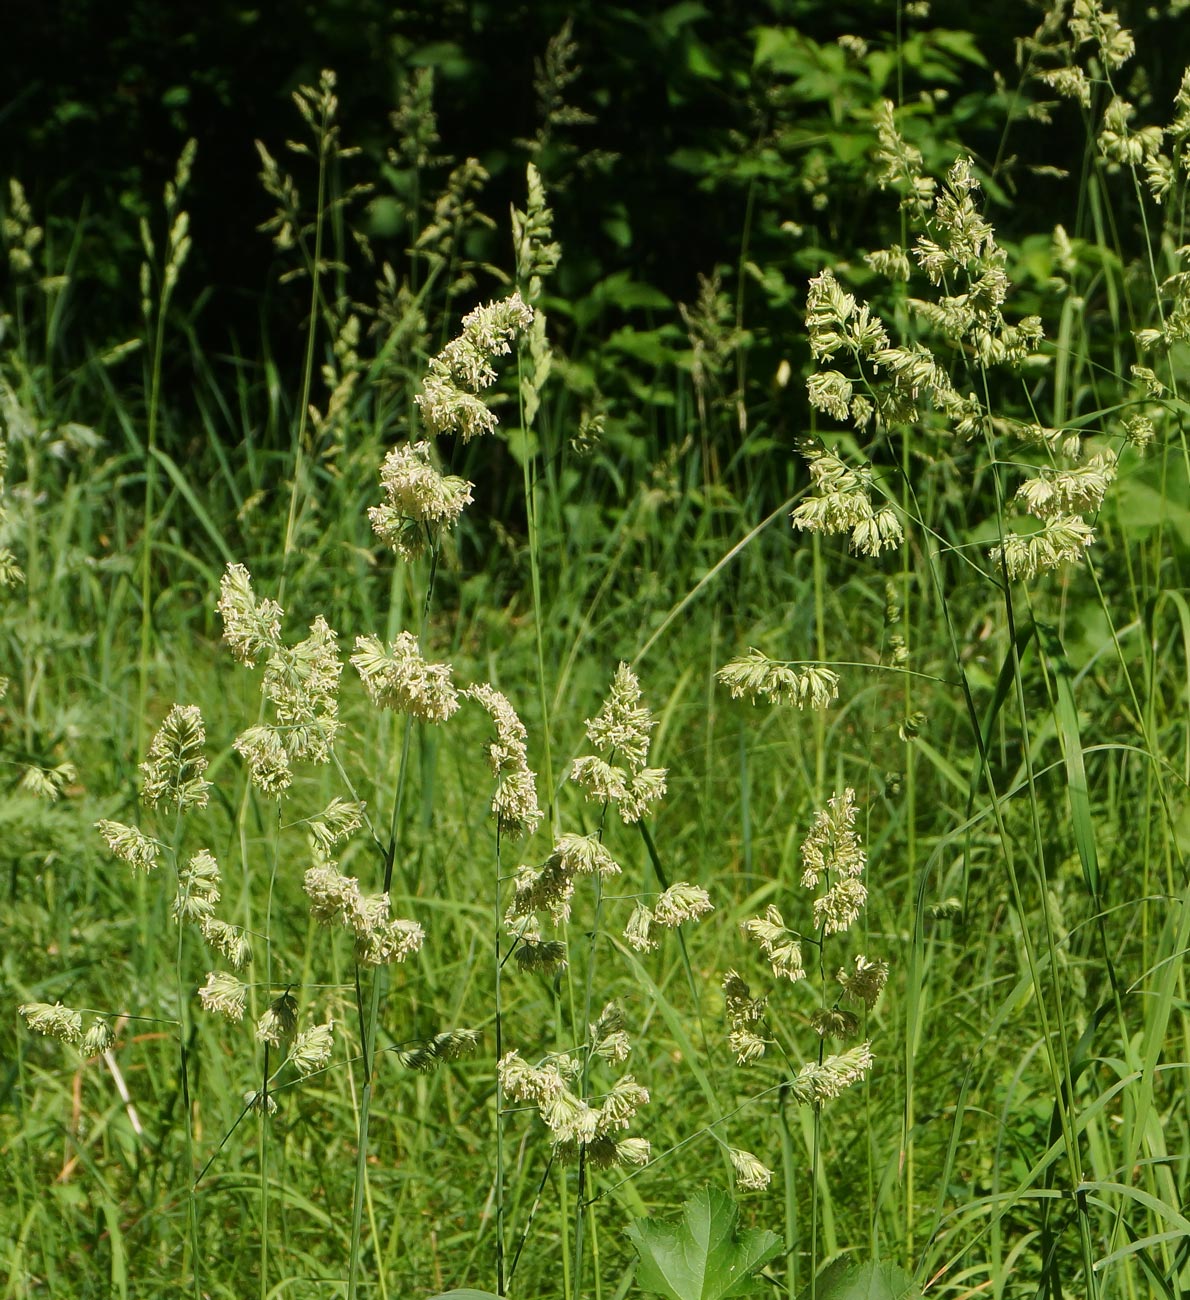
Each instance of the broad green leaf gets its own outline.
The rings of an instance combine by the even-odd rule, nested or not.
[[[776,1234],[764,1229],[737,1230],[738,1208],[728,1194],[707,1186],[685,1203],[681,1220],[676,1223],[658,1223],[646,1218],[639,1219],[627,1232],[640,1258],[636,1281],[641,1288],[664,1296],[671,1300],[713,1300],[743,1294],[751,1288],[752,1274],[782,1249],[782,1241]]]
[[[834,1261],[817,1279],[813,1291],[809,1285],[801,1291],[798,1300],[810,1300],[812,1293],[815,1300],[917,1300],[921,1293],[907,1273],[897,1265],[883,1263],[861,1262],[846,1257]]]

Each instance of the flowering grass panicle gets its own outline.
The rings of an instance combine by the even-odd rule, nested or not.
[[[684,881],[679,881],[668,887],[659,895],[653,907],[653,923],[672,930],[687,921],[697,921],[715,909],[706,889]]]
[[[150,744],[147,759],[141,766],[143,781],[141,799],[147,807],[174,807],[180,812],[193,808],[204,808],[208,803],[210,783],[203,777],[208,764],[204,751],[206,736],[201,713],[197,706],[185,706],[174,704]]]
[[[258,1019],[255,1029],[255,1037],[258,1042],[277,1048],[289,1042],[295,1036],[298,1014],[298,1006],[295,996],[287,989],[274,999]]]
[[[201,924],[212,919],[215,907],[220,898],[220,873],[218,865],[212,854],[204,849],[191,857],[187,865],[178,871],[176,895],[172,907],[172,914],[178,922],[190,922]]]
[[[420,556],[434,540],[437,530],[453,526],[472,499],[472,484],[457,476],[443,474],[435,467],[430,442],[420,441],[391,449],[386,456],[381,469],[381,481],[386,499],[382,505],[369,508],[368,515],[375,534],[405,560],[410,561]]]
[[[104,1016],[95,1016],[78,1044],[80,1055],[86,1059],[96,1057],[110,1050],[115,1042],[115,1037],[109,1021]]]
[[[732,698],[748,697],[755,704],[760,698],[774,704],[793,704],[799,708],[825,708],[838,697],[839,677],[832,669],[819,665],[805,665],[773,660],[758,649],[750,648],[747,654],[731,661],[718,670],[716,678],[729,688]]]
[[[282,607],[272,600],[257,600],[247,567],[229,563],[222,578],[217,609],[224,622],[224,638],[238,660],[252,668],[259,657],[265,657],[261,694],[273,706],[275,721],[251,726],[239,735],[233,745],[247,765],[251,781],[265,796],[282,796],[292,783],[292,763],[302,761],[329,763],[339,725],[337,695],[342,669],[336,634],[321,615],[310,625],[308,637],[289,648],[281,638]]]
[[[543,816],[537,801],[536,779],[527,761],[527,731],[507,697],[486,682],[463,691],[464,696],[477,702],[487,711],[495,726],[497,738],[489,747],[489,760],[497,782],[491,806],[501,833],[517,838],[533,834]]]
[[[280,648],[281,620],[284,612],[277,602],[267,599],[258,601],[253,590],[251,576],[245,565],[229,562],[221,579],[219,599],[216,608],[224,623],[224,638],[236,659],[251,668],[262,654],[270,654]]]
[[[453,684],[450,664],[430,664],[421,654],[415,636],[403,631],[386,649],[376,636],[358,636],[355,643],[356,650],[350,661],[359,674],[369,698],[377,705],[431,723],[446,722],[459,708],[459,695]]]
[[[873,420],[878,430],[930,425],[922,414],[926,402],[938,413],[932,422],[968,439],[981,432],[989,439],[1005,431],[1030,442],[1030,429],[995,420],[974,393],[959,393],[939,357],[949,351],[960,367],[1020,366],[1036,353],[1044,338],[1040,318],[1031,314],[1011,323],[1003,313],[1010,289],[1006,253],[977,203],[979,184],[970,158],[957,158],[939,187],[920,186],[920,156],[900,139],[891,104],[878,113],[882,181],[899,187],[918,229],[910,254],[936,292],[928,298],[909,297],[907,304],[919,325],[936,336],[935,350],[917,340],[905,346],[894,346],[883,323],[826,269],[810,282],[805,319],[812,353],[823,368],[807,380],[811,405],[862,432]],[[1073,466],[1046,465],[1016,490],[1015,503],[1041,520],[1041,529],[1025,535],[1007,531],[988,556],[1011,579],[1028,579],[1064,564],[1078,563],[1095,536],[1084,515],[1096,513],[1115,474],[1115,457],[1101,450],[1082,459],[1078,436],[1054,430],[1044,440],[1045,450],[1077,458]],[[812,493],[791,513],[794,527],[817,533],[849,533],[853,550],[874,557],[902,544],[904,524],[897,504],[873,504],[874,472],[869,466],[850,467],[837,452],[811,443],[802,450],[809,464]],[[1163,134],[1158,128],[1129,131],[1130,105],[1110,104],[1099,146],[1105,155],[1160,171],[1158,156]],[[1071,23],[1078,41],[1096,40],[1115,57],[1126,57],[1128,40],[1114,16],[1089,3]],[[906,253],[898,246],[869,256],[869,265],[898,279],[906,278]],[[1143,443],[1148,416],[1141,412],[1137,432]],[[746,681],[746,673],[737,669],[736,682]]]
[[[757,941],[769,962],[774,976],[796,982],[806,977],[802,955],[802,947],[799,937],[786,927],[782,915],[776,906],[769,904],[763,916],[748,919],[741,923],[742,931]]]
[[[339,925],[351,931],[355,938],[355,958],[361,965],[376,966],[405,962],[406,958],[420,949],[425,937],[423,928],[416,922],[391,916],[390,896],[386,893],[364,895],[356,878],[343,876],[334,861],[322,860],[305,872],[303,887],[310,901],[311,916],[319,924],[330,927]]]
[[[762,1191],[767,1189],[772,1180],[772,1172],[752,1152],[736,1148],[728,1148],[728,1155],[734,1171],[736,1188],[741,1191]]]
[[[134,871],[140,870],[148,873],[157,866],[161,847],[160,843],[147,835],[138,828],[107,819],[101,819],[95,823],[95,828],[99,831],[109,850],[117,859],[130,865]]]
[[[597,1021],[588,1026],[588,1039],[592,1055],[605,1060],[612,1064],[621,1064],[626,1060],[631,1049],[630,1040],[626,1030],[623,1010],[614,1000],[606,1004]]]
[[[502,1058],[497,1067],[502,1091],[509,1100],[533,1103],[550,1133],[554,1154],[562,1163],[573,1164],[584,1158],[589,1167],[605,1169],[621,1165],[646,1164],[652,1151],[646,1139],[621,1137],[641,1107],[649,1102],[649,1093],[630,1073],[616,1080],[597,1105],[574,1093],[569,1084],[581,1073],[581,1065],[574,1057],[552,1056],[539,1066],[530,1065],[513,1049]]]
[[[493,359],[511,352],[511,338],[531,324],[534,313],[517,292],[508,298],[478,307],[464,318],[462,333],[431,360],[421,391],[415,398],[427,428],[433,433],[457,432],[465,443],[475,436],[493,431],[498,423],[496,415],[478,395],[496,380]]]
[[[324,855],[341,842],[347,839],[357,831],[363,823],[366,806],[363,802],[345,799],[336,795],[322,812],[306,820],[306,828],[316,849]]]
[[[585,788],[589,799],[616,807],[623,823],[636,823],[665,795],[667,770],[647,767],[651,733],[656,724],[650,710],[642,704],[639,681],[630,667],[622,662],[616,671],[608,698],[597,715],[585,722],[587,737],[603,755],[585,755],[575,760],[570,777]]]
[[[803,889],[817,891],[811,906],[812,929],[805,933],[788,926],[781,911],[771,903],[762,915],[742,921],[742,932],[757,943],[774,978],[803,986],[811,985],[802,956],[807,945],[817,951],[823,978],[817,993],[818,1003],[805,1016],[820,1040],[848,1041],[861,1031],[861,1016],[841,1004],[845,999],[866,1012],[874,1007],[888,977],[888,963],[858,955],[852,968],[839,966],[833,984],[826,979],[823,957],[827,940],[852,928],[868,897],[862,878],[868,860],[855,825],[857,812],[854,791],[849,788],[834,796],[816,814],[801,847]],[[730,1044],[739,1065],[752,1065],[765,1055],[768,1040],[763,1032],[768,998],[754,997],[748,984],[735,970],[729,970],[723,981]],[[865,1042],[859,1050],[828,1058],[820,1051],[818,1060],[800,1071],[793,1085],[799,1099],[812,1102],[824,1101],[863,1075],[871,1061],[870,1045]]]
[[[652,951],[659,947],[659,941],[653,937],[653,926],[660,926],[669,929],[675,929],[687,921],[697,921],[714,910],[714,906],[706,889],[680,880],[662,891],[652,906],[642,902],[637,902],[626,925],[623,938],[628,946],[640,952]]]
[[[506,925],[514,935],[526,940],[530,934],[523,925],[523,919],[545,912],[555,926],[564,924],[569,918],[576,877],[580,875],[596,875],[604,879],[620,874],[621,869],[596,836],[583,836],[571,833],[560,836],[551,853],[540,868],[521,865],[514,877],[514,895],[505,915]]]
[[[800,1068],[790,1085],[792,1094],[804,1104],[815,1105],[837,1098],[850,1087],[866,1078],[875,1060],[869,1044],[865,1042],[843,1053],[826,1057],[820,1062],[810,1062]]]
[[[297,1034],[290,1045],[287,1061],[294,1066],[300,1076],[304,1078],[326,1067],[332,1056],[334,1037],[334,1018],[329,1016],[323,1024],[314,1026]]]
[[[874,507],[871,498],[871,473],[869,469],[851,470],[838,457],[822,448],[808,446],[802,450],[807,460],[814,493],[792,511],[790,516],[793,527],[809,532],[826,534],[851,533],[851,548],[861,554],[876,556],[886,549],[897,549],[903,540],[903,531],[896,511],[890,506]]]
[[[247,985],[232,973],[221,971],[210,971],[207,976],[206,982],[198,991],[198,997],[204,1010],[216,1014],[233,1023],[242,1022],[246,1009]]]
[[[30,1030],[69,1044],[80,1043],[83,1034],[81,1013],[58,1002],[51,1004],[38,1002],[23,1004],[18,1007],[18,1012],[25,1020]]]
[[[399,1048],[396,1053],[398,1059],[405,1068],[421,1073],[432,1073],[443,1063],[457,1060],[475,1053],[479,1046],[480,1034],[476,1029],[453,1028],[441,1031],[428,1040],[424,1040],[411,1047]]]

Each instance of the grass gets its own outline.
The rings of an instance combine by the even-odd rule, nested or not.
[[[792,1297],[839,1251],[902,1264],[931,1295],[1180,1297],[1190,1283],[1187,1092],[1185,790],[1190,778],[1190,608],[1183,593],[1187,483],[1178,344],[1161,360],[1162,398],[1132,380],[1127,320],[1157,328],[1182,290],[1113,271],[1106,215],[1132,173],[1087,175],[1088,239],[1055,305],[1056,341],[1024,350],[1024,383],[936,342],[956,391],[980,394],[977,436],[959,442],[927,406],[882,443],[816,416],[845,465],[871,464],[874,506],[891,500],[911,537],[899,552],[857,557],[832,528],[791,531],[786,516],[816,499],[779,457],[717,462],[715,419],[737,428],[740,394],[719,407],[674,371],[669,422],[627,444],[614,424],[590,453],[570,444],[582,387],[545,377],[540,347],[500,359],[502,439],[439,442],[481,499],[418,560],[392,559],[368,529],[383,452],[418,427],[412,403],[431,357],[457,332],[457,229],[388,336],[423,309],[439,312],[412,348],[365,350],[323,251],[348,203],[336,190],[333,82],[302,99],[317,158],[314,209],[272,174],[311,288],[301,398],[288,403],[261,359],[198,358],[194,424],[161,402],[171,288],[157,290],[141,400],[129,358],[60,375],[48,347],[63,300],[24,283],[3,371],[10,457],[7,537],[27,575],[3,608],[0,636],[12,681],[0,732],[12,778],[0,804],[6,909],[0,1128],[4,1297],[41,1294],[431,1295],[464,1285],[528,1296],[628,1295],[636,1261],[623,1230],[634,1217],[670,1212],[706,1181],[731,1185],[730,1147],[751,1152],[775,1173],[768,1193],[737,1192],[746,1220],[785,1236],[768,1283]],[[334,764],[300,764],[282,802],[253,786],[232,741],[266,714],[254,676],[222,646],[214,604],[226,562],[247,563],[260,596],[282,600],[289,645],[322,613],[349,650],[356,635],[415,632],[426,658],[506,693],[524,721],[545,825],[523,845],[491,817],[490,719],[469,703],[441,729],[377,709],[350,669],[342,677]],[[870,899],[837,961],[865,951],[890,960],[890,983],[862,1026],[877,1059],[869,1076],[823,1107],[797,1104],[794,1075],[824,1058],[806,985],[778,982],[739,926],[776,904],[790,926],[806,925],[801,849],[816,810],[844,787],[856,790]],[[1123,450],[1085,559],[1010,581],[987,548],[1012,545],[1011,492],[1045,457],[1004,430],[1049,421]],[[206,846],[223,867],[220,914],[254,939],[243,1025],[204,1014],[193,995],[216,961],[194,931],[174,925],[168,865],[146,877],[110,860],[92,826],[101,817],[144,826],[183,860]],[[644,1168],[562,1165],[534,1105],[505,1096],[495,1062],[513,1046],[527,1062],[579,1050],[576,1093],[595,1102],[626,1069],[652,1094],[629,1130],[653,1144]],[[426,943],[400,965],[357,966],[350,934],[316,925],[301,881],[312,859],[307,826],[336,795],[365,801],[372,824],[334,849],[340,870],[425,927]],[[656,721],[648,762],[669,771],[667,795],[637,827],[566,779],[619,662],[631,663]],[[562,972],[520,972],[501,920],[519,863],[541,864],[561,830],[597,837],[624,870],[601,884],[578,877]],[[206,725],[210,805],[177,821],[139,809],[137,762],[173,702],[198,705]],[[752,645],[793,669],[831,663],[841,682],[830,708],[802,711],[730,699],[719,672]],[[250,1023],[291,989],[303,1028],[334,1018],[332,1058],[303,1078],[252,1037]],[[623,938],[630,909],[680,880],[708,889],[716,912],[642,954]],[[91,1058],[26,1029],[16,1005],[59,1002],[109,1016],[115,1041]],[[769,999],[765,1058],[744,1071],[730,1047],[721,981],[733,968]],[[549,313],[549,216],[539,195],[516,280]],[[590,1022],[614,998],[634,1046],[628,1065],[604,1066],[587,1054]],[[444,1030],[475,1030],[478,1050],[423,1073],[416,1054]],[[1147,459],[1127,450],[1119,425],[1139,411],[1164,421]],[[831,361],[876,399],[887,381],[857,346]],[[878,299],[896,347],[911,330],[903,293]],[[1069,303],[1103,303],[1110,347]],[[758,401],[748,437],[772,436],[776,415]],[[70,424],[88,410],[103,438]],[[176,223],[182,178],[166,205]]]

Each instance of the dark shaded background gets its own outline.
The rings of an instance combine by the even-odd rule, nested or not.
[[[194,247],[178,297],[194,303],[193,328],[206,347],[222,348],[256,338],[272,246],[255,228],[272,210],[258,182],[254,138],[262,138],[285,163],[282,141],[300,131],[289,93],[328,66],[338,71],[344,141],[364,148],[355,179],[376,180],[392,137],[388,119],[402,81],[419,65],[435,67],[442,152],[481,158],[494,177],[483,206],[499,220],[523,187],[524,156],[511,142],[535,131],[534,63],[566,18],[573,16],[583,74],[571,93],[599,122],[574,132],[581,145],[620,154],[612,169],[573,175],[565,191],[550,194],[566,255],[557,291],[578,298],[603,275],[623,267],[676,300],[692,300],[698,274],[737,256],[747,195],[731,178],[719,184],[674,158],[709,145],[730,151],[757,129],[764,98],[751,73],[757,25],[788,25],[827,43],[846,31],[892,46],[898,9],[893,0],[709,0],[705,3],[568,4],[454,0],[399,7],[376,0],[321,0],[317,3],[131,0],[121,5],[52,0],[10,14],[0,53],[0,174],[20,177],[60,249],[84,219],[73,302],[75,333],[95,343],[127,333],[137,320],[138,216],[159,216],[161,189],[187,136],[199,139],[199,157],[187,199]],[[934,3],[925,25],[970,31],[989,66],[965,68],[954,98],[972,106],[949,121],[967,148],[995,156],[1002,122],[990,108],[996,68],[1014,83],[1014,39],[1037,26],[1039,7],[1023,0],[992,5]],[[1144,22],[1145,75],[1163,117],[1187,50],[1187,21],[1143,18],[1152,6],[1122,6],[1125,15]],[[1048,228],[1068,197],[1054,181],[1014,189],[997,218],[1002,234]],[[1019,124],[1009,144],[1024,159],[1035,146],[1045,158],[1081,152],[1082,129],[1073,115],[1046,130]],[[398,261],[403,242],[373,230],[381,255]],[[507,236],[502,227],[492,259],[508,265]],[[836,216],[829,238],[846,239]]]

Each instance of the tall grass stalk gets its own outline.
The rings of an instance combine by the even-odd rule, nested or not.
[[[151,294],[155,246],[147,221],[142,221],[141,236],[145,259],[141,268],[141,307],[146,326],[153,322],[146,401],[146,427],[144,460],[144,503],[141,546],[141,618],[137,704],[137,761],[145,758],[145,729],[148,717],[148,690],[153,628],[153,534],[158,522],[155,515],[155,490],[158,471],[158,428],[161,411],[161,385],[168,312],[178,278],[190,250],[188,214],[179,207],[197,155],[197,141],[190,139],[180,155],[173,180],[165,185],[164,202],[167,230],[156,298]]]

